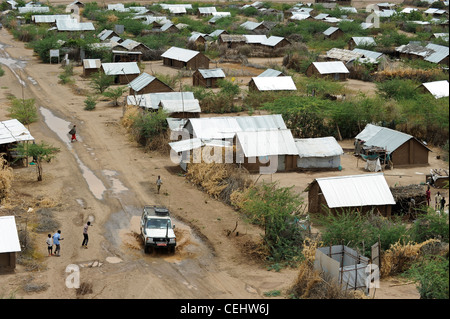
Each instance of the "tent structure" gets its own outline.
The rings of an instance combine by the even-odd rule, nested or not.
[[[26,127],[16,119],[0,121],[0,153],[5,153],[7,161],[11,161],[15,159],[16,153],[10,149],[14,148],[17,143],[30,141],[34,141],[34,137],[30,133]]]
[[[295,139],[295,143],[298,151],[297,167],[304,169],[336,169],[340,167],[340,157],[343,153],[343,150],[334,137],[324,137],[322,138],[315,138]]]

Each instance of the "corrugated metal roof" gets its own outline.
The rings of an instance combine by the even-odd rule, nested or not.
[[[310,14],[307,12],[296,12],[298,13],[293,13],[291,17],[289,18],[292,20],[304,20],[310,17]]]
[[[73,19],[60,19],[56,20],[56,27],[58,31],[93,31],[96,29],[95,28],[92,22],[85,22],[79,23],[77,20]]]
[[[267,41],[267,37],[264,35],[244,35],[244,36],[246,39],[246,43],[251,44],[261,44]]]
[[[253,30],[257,28],[258,27],[263,24],[263,22],[259,22],[259,23],[251,21],[247,21],[243,23],[239,26],[247,30]]]
[[[115,63],[103,63],[102,66],[103,69],[106,75],[114,75],[135,74],[140,74],[140,70],[138,66],[137,62],[117,62]]]
[[[329,16],[329,14],[325,13],[321,13],[314,17],[315,20],[322,20]]]
[[[6,144],[15,142],[28,141],[34,140],[34,137],[30,133],[26,127],[16,119],[12,119],[10,120],[0,121],[0,144]]]
[[[321,138],[315,138],[295,139],[295,143],[298,150],[298,154],[300,158],[307,157],[327,157],[341,155],[343,154],[343,150],[334,137],[323,137]]]
[[[355,42],[356,46],[363,45],[376,45],[376,43],[373,37],[352,37],[351,39]]]
[[[369,146],[374,146],[379,147],[385,149],[390,153],[396,150],[399,146],[403,145],[407,141],[414,137],[413,136],[394,130],[384,127],[377,127],[371,124],[368,124],[364,130],[359,134],[355,138],[365,141],[364,145]],[[368,132],[363,132],[367,129],[368,127]],[[363,135],[364,139],[360,137]]]
[[[192,138],[194,139],[186,139],[174,142],[170,142],[169,144],[173,151],[177,152],[176,153],[188,151],[202,147],[204,144],[201,139],[197,138]]]
[[[52,23],[56,22],[57,19],[71,19],[71,16],[69,15],[33,15],[32,17],[32,21],[34,21],[36,23]]]
[[[373,28],[374,26],[374,24],[372,23],[362,22],[360,25],[363,30],[370,29],[368,28]]]
[[[333,177],[323,178],[317,178],[316,180],[320,187],[329,208],[348,207],[375,206],[382,205],[394,205],[395,201],[384,176],[381,172],[377,174],[371,174]]]
[[[197,32],[193,32],[189,38],[188,37],[188,41],[193,42],[194,42],[198,39],[200,38],[204,38],[204,40],[207,35],[202,33]]]
[[[333,61],[329,62],[313,62],[313,64],[316,68],[320,74],[324,74],[343,73],[349,73],[349,71],[343,63],[344,62],[338,61]]]
[[[297,89],[293,80],[291,76],[275,77],[269,77],[266,76],[262,77],[252,77],[252,80],[259,91],[296,91]]]
[[[102,41],[105,41],[110,35],[114,33],[114,31],[112,30],[105,29],[99,33],[97,37]]]
[[[141,43],[133,40],[131,39],[125,39],[124,41],[119,44],[119,46],[121,46],[127,49],[128,50],[132,50],[138,46],[142,44]]]
[[[84,69],[99,69],[101,66],[101,60],[99,59],[83,59],[83,65]]]
[[[169,13],[176,14],[182,14],[187,13],[187,12],[185,7],[177,6],[175,7],[170,7],[167,9],[171,12]]]
[[[187,49],[175,47],[171,47],[171,48],[164,52],[160,57],[172,59],[184,62],[188,62],[189,61],[197,55],[200,54],[198,53],[200,52]]]
[[[169,22],[165,23],[165,24],[161,26],[160,30],[162,31],[166,31],[172,27],[173,26],[175,25],[171,22]]]
[[[177,100],[162,100],[164,99],[160,100],[159,106],[165,111],[170,114],[171,113],[179,113],[183,112],[190,113],[200,113],[201,111],[200,105],[198,100],[197,99]]]
[[[353,52],[361,53],[363,56],[363,57],[375,59],[375,60],[380,58],[381,56],[382,58],[383,53],[368,50],[356,48],[352,50],[354,51]]]
[[[424,60],[429,62],[438,63],[440,62],[447,57],[448,57],[449,53],[449,47],[444,46],[430,43],[426,45],[426,48],[429,49],[433,50],[434,52],[425,57]]]
[[[283,40],[285,39],[284,37],[272,36],[271,35],[268,39],[263,42],[262,41],[262,45],[271,46],[275,46]]]
[[[332,34],[336,31],[340,29],[337,27],[330,27],[322,33],[327,36],[328,36]]]
[[[131,95],[127,96],[127,105],[137,105],[141,107],[155,109],[159,109],[159,104],[161,100],[182,100],[186,101],[195,99],[193,92],[162,92],[158,93],[151,93],[139,95]]]
[[[449,83],[446,79],[441,81],[437,81],[424,83],[422,84],[436,99],[449,96]]]
[[[279,113],[272,115],[246,116],[224,117],[196,118],[189,119],[186,125],[190,125],[192,128],[192,134],[197,137],[204,139],[210,139],[233,138],[238,131],[256,131],[272,129],[286,129],[286,126],[282,117]]]
[[[49,8],[50,7],[44,6],[46,7],[41,6],[39,7],[19,7],[18,10],[20,14],[23,14],[31,12],[36,13],[46,13],[50,11]]]
[[[246,157],[272,156],[273,155],[297,155],[298,151],[296,147],[294,139],[290,130],[286,129],[287,130],[276,130],[254,131],[247,131],[237,132],[236,135],[237,140],[243,151]]]
[[[219,29],[217,30],[216,30],[209,34],[210,37],[216,37],[220,36],[224,31],[225,33],[225,30]]]
[[[192,9],[192,5],[190,4],[169,4],[159,3],[159,4],[163,9],[167,9],[171,7],[184,7],[186,9]]]
[[[135,91],[139,91],[156,79],[154,76],[150,75],[147,73],[143,72],[143,73],[133,80],[128,84],[128,87],[132,88]]]
[[[217,12],[216,8],[214,7],[199,7],[198,9],[200,14],[212,14],[213,12]]]
[[[16,226],[15,217],[13,216],[0,216],[0,253],[19,252],[21,251],[20,243]]]
[[[203,78],[207,79],[208,78],[224,78],[226,77],[225,74],[221,68],[217,68],[215,69],[198,69],[198,70],[201,74]]]
[[[271,69],[269,68],[259,75],[257,76],[260,77],[278,77],[282,72],[277,70]]]
[[[218,18],[223,17],[231,16],[231,12],[213,12],[212,14],[213,16]]]

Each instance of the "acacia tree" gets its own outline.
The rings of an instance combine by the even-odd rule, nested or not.
[[[24,143],[18,144],[14,151],[17,151],[18,155],[18,158],[25,158],[29,156],[33,157],[33,161],[36,165],[38,177],[37,178],[38,181],[42,181],[43,171],[42,165],[43,161],[48,162],[57,155],[55,155],[60,149],[52,146],[48,144],[43,141],[38,144],[34,143],[29,145]]]
[[[38,116],[37,111],[35,104],[35,100],[33,98],[29,99],[19,99],[14,96],[10,98],[11,105],[8,109],[9,114],[11,118],[15,118],[20,122],[25,125],[27,125],[38,120]]]
[[[93,74],[92,73],[90,85],[97,93],[103,94],[104,91],[115,82],[113,77],[102,72],[97,72]]]
[[[126,87],[118,87],[116,88],[112,88],[107,90],[103,92],[103,96],[104,96],[112,100],[113,100],[114,106],[118,106],[118,100],[123,94],[126,90]]]

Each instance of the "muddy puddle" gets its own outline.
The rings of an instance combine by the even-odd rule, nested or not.
[[[138,258],[145,258],[148,262],[152,262],[156,258],[165,260],[167,262],[179,264],[184,260],[197,258],[208,255],[208,249],[192,231],[190,227],[176,220],[172,217],[175,227],[174,231],[177,239],[177,244],[175,253],[170,253],[164,249],[159,249],[155,250],[151,253],[145,253],[142,239],[140,235],[140,216],[132,216],[128,227],[119,230],[120,244],[125,252],[126,251]]]

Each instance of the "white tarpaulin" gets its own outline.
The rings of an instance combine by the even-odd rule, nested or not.
[[[376,160],[367,160],[366,162],[365,169],[372,172],[377,172],[382,170],[380,160],[378,157]]]

